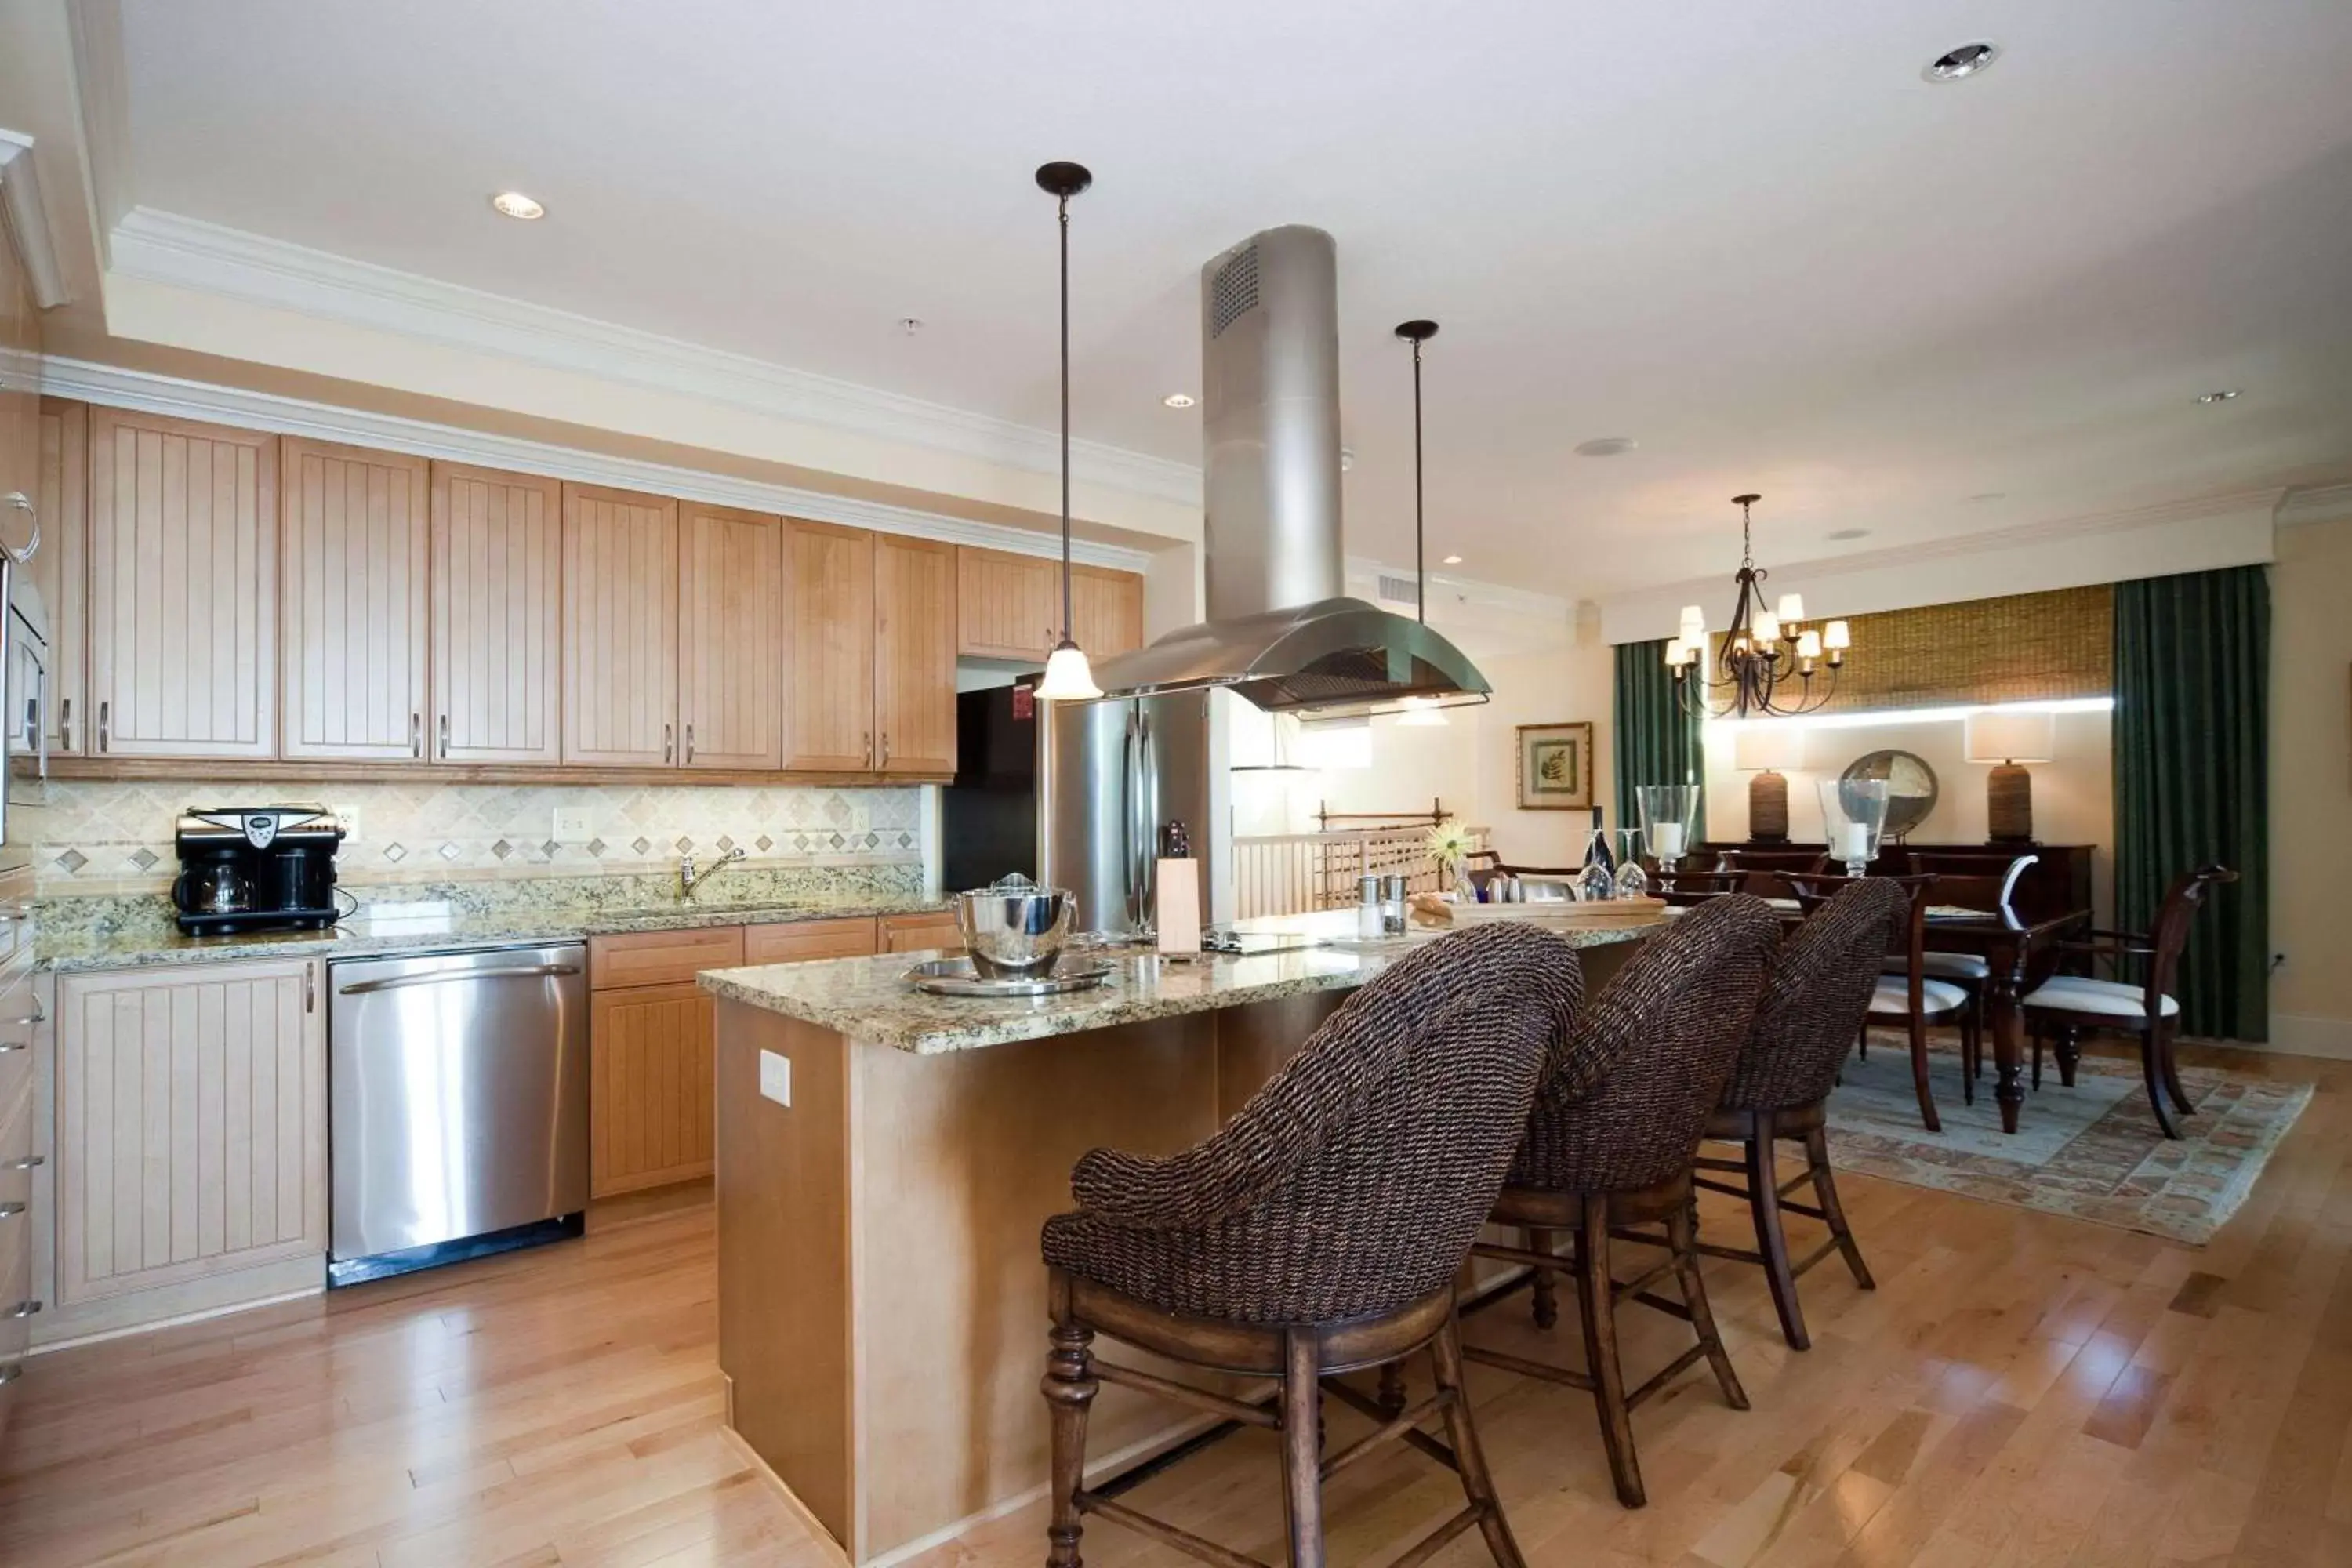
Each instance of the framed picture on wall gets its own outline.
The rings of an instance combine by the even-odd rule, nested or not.
[[[1519,809],[1590,809],[1593,804],[1593,723],[1585,721],[1517,726]]]

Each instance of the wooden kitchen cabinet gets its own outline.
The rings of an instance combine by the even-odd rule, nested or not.
[[[935,949],[952,954],[963,952],[957,917],[950,911],[879,917],[877,923],[882,952],[892,953]]]
[[[61,975],[58,985],[56,1271],[59,1301],[69,1304],[173,1285],[277,1261],[323,1258],[328,1240],[326,1032],[315,963],[298,961],[215,964]]]
[[[670,499],[567,482],[562,489],[564,597],[562,760],[568,763],[643,767],[674,765],[677,760],[677,622],[679,571],[677,503]]]
[[[427,583],[430,545],[430,468],[424,458],[288,437],[279,442],[282,506],[279,529],[283,663],[280,754],[288,758],[425,762],[426,757],[427,658],[430,621]]]
[[[952,773],[957,762],[955,658],[958,641],[955,547],[902,536],[880,535],[875,542],[874,679],[877,768],[885,773]]]
[[[754,925],[744,928],[742,961],[747,966],[856,956],[870,956],[877,951],[876,921],[873,918],[861,917],[824,921]]]
[[[788,518],[783,521],[785,650],[783,767],[793,770],[865,772],[875,766],[875,534],[863,531]]]
[[[713,1163],[715,1000],[690,981],[591,993],[591,1196],[596,1198],[708,1176]]]
[[[89,745],[97,754],[128,758],[270,758],[278,751],[278,439],[275,436],[95,407],[89,415]]]
[[[1075,639],[1092,659],[1132,651],[1143,647],[1143,579],[1136,574],[1093,566],[1072,567],[1072,618]]]
[[[967,546],[958,548],[958,652],[962,656],[1043,662],[1057,636],[1062,617],[1058,563],[1044,558]]]
[[[783,713],[782,521],[776,516],[689,503],[679,517],[681,542],[678,688],[682,763],[689,768],[774,769],[780,765]]]
[[[562,761],[562,487],[556,480],[437,461],[432,465],[433,757],[440,763],[554,764]]]
[[[55,753],[74,754],[84,749],[89,734],[84,691],[87,636],[89,479],[89,407],[83,404],[44,397],[38,412],[38,468],[35,499],[43,529],[43,544],[29,567],[50,621],[49,699],[45,710],[48,748]]]

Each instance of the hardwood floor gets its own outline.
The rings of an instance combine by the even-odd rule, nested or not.
[[[1805,1279],[1812,1352],[1785,1350],[1758,1269],[1710,1262],[1710,1290],[1755,1409],[1725,1409],[1701,1368],[1636,1413],[1650,1508],[1616,1507],[1586,1395],[1474,1368],[1472,1383],[1498,1486],[1531,1564],[1766,1565],[2346,1564],[2352,1552],[2352,1066],[2229,1052],[2228,1066],[2319,1080],[2321,1089],[2241,1215],[2204,1250],[1856,1176],[1841,1183],[1881,1289],[1864,1295],[1832,1267]],[[19,1568],[76,1563],[336,1565],[831,1563],[839,1558],[720,1434],[709,1212],[644,1207],[645,1218],[569,1245],[38,1359],[0,1458],[0,1562]],[[1278,1552],[1282,1527],[1271,1436],[1249,1431],[1137,1488],[1132,1500],[1258,1556]],[[1379,1562],[1459,1503],[1451,1478],[1404,1452],[1345,1471],[1326,1505],[1334,1562]],[[1043,1552],[1042,1504],[982,1526],[921,1560],[929,1568],[1036,1563]],[[1539,1335],[1517,1296],[1471,1320],[1473,1342],[1574,1360],[1574,1324]],[[1097,1523],[1083,1542],[1097,1568],[1174,1564],[1169,1550]],[[1688,1330],[1627,1318],[1628,1371],[1643,1376]],[[1437,1561],[1486,1563],[1475,1532]],[[1334,1407],[1333,1444],[1365,1428]],[[1709,1201],[1710,1228],[1742,1222]]]

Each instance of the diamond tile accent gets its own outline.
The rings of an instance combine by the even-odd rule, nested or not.
[[[602,856],[609,846],[600,837],[591,839],[585,847],[592,856]],[[551,847],[549,853],[552,853]]]
[[[674,847],[681,854],[690,853],[695,846],[690,837],[681,836],[675,843]]]
[[[755,840],[757,849],[764,853],[774,847],[774,841],[768,836],[763,834]]]
[[[404,858],[408,852],[401,844],[394,842],[386,845],[383,852],[385,858],[395,863]]]
[[[152,851],[142,847],[132,854],[129,859],[142,872],[149,870],[159,862],[161,857]]]
[[[514,852],[514,847],[508,840],[501,838],[491,846],[491,853],[503,861]]]
[[[717,847],[722,853],[733,850],[736,842],[729,836],[721,835],[717,841]]]
[[[845,836],[838,832],[835,832],[829,836],[829,840],[832,847],[836,849],[844,847],[845,843]]]
[[[88,858],[76,850],[69,848],[57,858],[54,863],[64,869],[69,874],[77,872],[88,863]]]
[[[561,848],[561,845],[557,841],[551,839],[544,842],[541,847],[543,856],[551,859],[554,858]]]
[[[444,859],[454,862],[461,854],[459,847],[455,843],[445,842],[440,846],[439,852]]]
[[[641,837],[634,841],[632,847],[638,856],[642,857],[647,853],[652,847],[651,842],[645,837]]]

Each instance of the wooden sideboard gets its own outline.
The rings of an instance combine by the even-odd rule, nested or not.
[[[1897,875],[1909,873],[1911,854],[1982,857],[1987,875],[1997,875],[2015,855],[2033,854],[2038,861],[2021,876],[2011,903],[2022,919],[2038,920],[2095,907],[2094,866],[2095,845],[1932,844],[1885,844],[1870,868],[1873,875]],[[1804,857],[1826,853],[1826,845],[1820,842],[1709,841],[1702,842],[1688,861],[1694,866],[1712,865],[1719,853],[1729,851],[1758,857]]]

